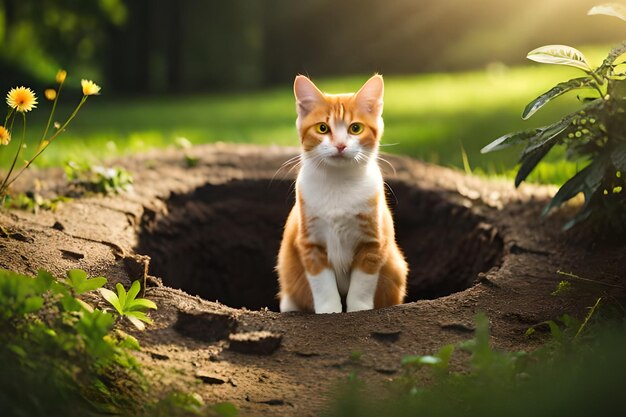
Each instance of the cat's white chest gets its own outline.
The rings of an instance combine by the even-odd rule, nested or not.
[[[305,172],[299,177],[298,188],[304,204],[304,212],[306,217],[310,240],[325,247],[327,252],[328,260],[334,270],[340,295],[346,296],[350,282],[350,271],[356,249],[359,244],[368,239],[364,234],[358,215],[370,213],[377,208],[371,206],[371,199],[378,193],[382,183],[379,170],[371,173],[365,172],[361,177],[351,178],[330,178],[317,175],[309,175]]]

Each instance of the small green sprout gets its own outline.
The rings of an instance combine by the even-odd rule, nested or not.
[[[116,194],[127,190],[131,188],[133,181],[132,175],[125,169],[118,167],[105,167],[81,162],[69,161],[64,168],[67,178],[74,185],[89,192],[104,194]]]
[[[138,280],[133,282],[127,293],[125,289],[120,283],[116,283],[117,294],[114,292],[105,288],[99,288],[101,294],[116,310],[120,316],[125,316],[138,330],[145,330],[145,323],[152,324],[152,320],[147,316],[144,310],[149,309],[157,309],[156,303],[144,298],[136,298],[140,290],[140,284]]]
[[[553,296],[561,295],[563,293],[567,291],[571,290],[572,286],[571,287],[571,282],[566,280],[563,280],[558,283],[556,289],[550,294]]]

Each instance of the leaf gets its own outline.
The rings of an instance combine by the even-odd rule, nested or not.
[[[424,355],[420,357],[419,356],[418,362],[421,364],[434,366],[435,365],[439,365],[442,361],[441,359],[435,356],[429,355]]]
[[[129,320],[137,329],[142,331],[145,330],[145,324],[139,319],[135,317],[131,316],[127,316],[127,317]]]
[[[588,201],[593,193],[597,190],[601,183],[607,167],[608,157],[601,157],[596,159],[589,165],[580,171],[566,182],[558,191],[544,210],[542,215],[546,215],[552,208],[559,206],[579,193],[583,192],[585,196],[585,200]]]
[[[24,303],[24,308],[23,313],[27,314],[30,313],[40,310],[43,306],[44,302],[44,298],[37,296],[33,296],[27,298]]]
[[[130,318],[131,317],[138,319],[146,323],[151,324],[153,323],[152,319],[149,318],[144,312],[138,311],[129,311],[131,312],[126,312],[126,316]]]
[[[550,143],[555,143],[571,124],[574,117],[574,115],[569,115],[558,122],[552,125],[540,128],[538,134],[528,140],[529,143],[522,153],[520,159],[523,160],[528,155]]]
[[[89,304],[80,299],[76,299],[76,300],[84,310],[91,313],[94,311],[93,307]]]
[[[401,363],[403,365],[419,365],[421,356],[415,355],[409,355],[402,358]]]
[[[569,221],[563,226],[563,230],[565,231],[569,230],[577,224],[589,218],[593,210],[592,206],[586,202],[582,209],[577,214],[573,219]]]
[[[588,11],[587,15],[604,15],[616,17],[622,20],[626,21],[626,6],[618,3],[605,3],[607,4],[597,5],[593,7]]]
[[[212,406],[211,408],[218,416],[223,417],[236,417],[238,414],[238,410],[236,406],[229,402],[222,402],[224,403],[219,403]]]
[[[120,315],[123,315],[123,309],[117,294],[110,290],[105,288],[100,288],[99,291],[105,300],[107,300],[117,311]]]
[[[578,68],[586,72],[590,72],[592,71],[590,66],[583,54],[575,48],[564,45],[547,45],[533,50],[528,53],[527,58],[535,62],[570,66]]]
[[[522,157],[521,164],[516,175],[515,182],[515,186],[518,187],[528,176],[551,149],[556,145],[556,141],[552,141],[545,144],[540,148],[535,148],[532,153],[528,153]]]
[[[69,281],[69,283],[72,288],[76,288],[78,286],[87,279],[87,274],[85,271],[78,269],[71,269],[66,272],[66,275]]]
[[[125,308],[131,304],[133,304],[132,303],[139,292],[140,290],[140,284],[138,280],[137,280],[132,283],[131,287],[128,292],[125,304]]]
[[[117,294],[122,311],[123,311],[126,305],[127,293],[125,289],[121,283],[116,283]]]
[[[564,131],[570,124],[575,114],[567,116],[558,122],[551,125],[545,126],[539,128],[508,134],[497,139],[480,150],[482,154],[506,148],[512,145],[524,142],[530,142],[530,144],[525,150],[523,155],[532,152],[533,150],[542,146],[552,139],[558,139],[558,135]]]
[[[106,278],[101,277],[97,277],[92,279],[88,279],[85,271],[78,269],[67,270],[66,276],[67,275],[70,287],[74,289],[77,294],[82,294],[100,288],[105,285],[107,281]]]
[[[626,143],[621,143],[611,152],[611,161],[615,167],[617,169],[621,171],[626,171]]]
[[[81,304],[80,300],[68,293],[61,298],[60,302],[65,312],[78,312],[84,310],[84,306]]]
[[[141,351],[140,345],[138,341],[135,337],[130,335],[126,333],[121,330],[116,330],[117,337],[119,338],[118,346],[123,348],[137,351]]]
[[[35,281],[38,292],[42,293],[46,291],[51,288],[56,281],[51,273],[43,269],[39,269],[35,278]]]
[[[523,142],[537,135],[540,131],[540,129],[533,129],[531,130],[518,132],[507,134],[495,140],[486,146],[482,148],[480,152],[483,154],[506,148],[512,145],[518,144]]]
[[[455,345],[453,344],[448,344],[440,348],[436,355],[437,357],[441,359],[441,367],[447,368],[451,357],[455,349]]]
[[[550,321],[545,322],[549,327],[551,335],[557,342],[561,342],[563,339],[563,335],[561,330],[557,324],[552,320],[548,320]]]
[[[102,287],[107,283],[107,279],[103,277],[94,277],[96,278],[89,279],[81,286],[80,291],[76,291],[80,294],[87,292],[89,292]]]
[[[594,82],[593,77],[581,77],[557,84],[556,86],[536,98],[527,105],[522,115],[522,119],[526,120],[532,116],[537,111],[551,100],[569,91],[576,89],[588,87]]]
[[[127,311],[133,311],[145,309],[157,309],[157,307],[155,303],[150,300],[142,298],[140,298],[132,301],[126,308]]]

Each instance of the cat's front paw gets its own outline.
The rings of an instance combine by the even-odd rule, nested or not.
[[[328,301],[315,306],[315,314],[342,313],[342,305],[340,299],[338,300]]]
[[[373,300],[370,302],[365,301],[361,300],[354,300],[356,301],[347,300],[347,312],[353,312],[357,311],[370,310],[374,309],[374,305]]]

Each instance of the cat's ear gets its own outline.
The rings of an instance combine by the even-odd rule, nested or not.
[[[364,112],[373,114],[378,117],[382,114],[383,104],[384,87],[383,76],[376,74],[367,81],[355,95],[355,99],[357,104]]]
[[[299,75],[295,77],[294,86],[294,93],[296,100],[296,109],[299,116],[304,117],[317,106],[325,101],[323,93],[320,91],[310,79],[303,75]]]

